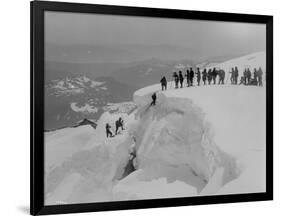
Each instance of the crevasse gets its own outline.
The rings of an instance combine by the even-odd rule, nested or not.
[[[144,105],[144,101],[148,102],[151,95],[135,96],[135,102],[140,106],[136,114],[137,124],[130,128],[130,132],[136,138],[137,160],[137,169],[144,170],[156,165],[160,165],[167,168],[169,173],[172,169],[180,169],[184,172],[190,172],[197,177],[204,183],[191,185],[196,187],[199,194],[202,190],[205,193],[210,190],[214,192],[230,181],[236,178],[239,174],[234,157],[222,151],[216,144],[214,140],[215,133],[211,124],[205,119],[205,115],[199,107],[193,104],[191,100],[186,98],[169,98],[159,92],[156,106],[152,106]],[[221,184],[208,189],[208,183],[213,176],[220,179],[216,179],[216,184]],[[180,180],[189,183],[188,179],[177,178],[177,176],[173,176],[173,181]],[[160,176],[165,176],[164,167]],[[215,175],[216,171],[220,173],[218,178],[218,174]],[[186,171],[182,168],[186,166]]]

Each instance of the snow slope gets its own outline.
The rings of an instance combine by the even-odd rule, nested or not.
[[[158,93],[158,107],[167,101],[173,102],[174,112],[186,112],[183,116],[176,119],[168,124],[175,124],[177,128],[180,132],[184,132],[184,137],[182,134],[177,136],[179,139],[185,137],[187,144],[189,137],[193,138],[192,143],[196,141],[194,139],[198,134],[205,149],[207,146],[210,151],[208,154],[216,154],[217,151],[225,153],[226,155],[220,153],[215,156],[213,160],[223,161],[223,163],[215,162],[211,160],[206,161],[209,166],[212,164],[215,168],[206,170],[202,169],[203,165],[197,165],[197,172],[199,167],[203,175],[208,181],[208,183],[200,194],[220,194],[239,193],[260,192],[265,191],[265,124],[265,89],[253,86],[236,86],[227,85],[223,86],[210,86],[198,88],[187,88],[175,90],[170,90]],[[156,85],[137,91],[134,96],[136,103],[142,106],[144,100],[149,102],[151,94],[160,88]],[[180,159],[191,164],[185,156],[190,159],[194,152],[190,155],[186,154],[184,148],[178,150],[176,157],[178,163]],[[184,115],[188,112],[188,106],[194,109],[191,113],[197,113],[198,118],[192,115],[185,119]],[[162,140],[161,145],[168,140],[160,133],[159,138]],[[203,161],[196,155],[193,162]],[[226,173],[224,172],[229,172],[228,177],[231,181],[224,180]],[[165,162],[174,163],[168,158],[164,158]],[[183,103],[178,102],[184,100],[190,104],[189,106]],[[154,139],[156,134],[149,129],[149,133],[153,133]],[[200,129],[204,131],[203,135],[199,133]],[[200,117],[203,122],[200,127]],[[213,144],[208,146],[204,142]],[[193,131],[193,134],[188,131]],[[169,149],[170,154],[172,149]],[[182,153],[183,159],[180,156]],[[164,155],[162,150],[162,156]]]

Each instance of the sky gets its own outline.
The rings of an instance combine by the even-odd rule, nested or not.
[[[88,56],[92,56],[96,60],[102,60],[96,57],[102,55],[104,61],[129,61],[144,58],[144,56],[159,58],[163,57],[168,58],[177,58],[182,55],[197,57],[202,56],[206,57],[217,56],[230,55],[242,53],[248,53],[265,50],[266,44],[266,29],[264,24],[257,24],[210,21],[200,21],[196,20],[141,17],[110,15],[89,14],[60,12],[45,12],[45,42],[47,50],[46,59],[56,59],[61,57],[62,61],[67,60],[72,61],[76,58],[80,60]],[[139,53],[132,53],[130,49],[138,49]],[[170,49],[172,55],[162,55]],[[155,47],[154,51],[151,47]],[[116,52],[116,55],[111,54]],[[143,52],[143,55],[139,54]]]

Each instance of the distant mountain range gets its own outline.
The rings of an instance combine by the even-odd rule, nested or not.
[[[123,84],[109,77],[101,77],[94,80],[84,76],[74,76],[61,79],[52,80],[45,84],[45,130],[52,130],[58,128],[75,125],[78,122],[85,118],[91,119],[94,121],[98,119],[100,115],[104,112],[104,108],[107,107],[109,102],[114,104],[125,101],[131,101],[132,92],[136,89],[128,85]]]

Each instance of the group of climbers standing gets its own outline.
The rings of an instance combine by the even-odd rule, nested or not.
[[[211,67],[207,72],[207,69],[204,69],[202,73],[203,77],[203,82],[205,86],[207,84],[206,81],[208,81],[208,86],[209,85],[211,85],[213,81],[213,84],[216,84],[217,77],[219,77],[218,84],[225,84],[225,71],[221,69],[217,69],[215,68],[211,69]]]
[[[241,76],[239,85],[243,84],[246,85],[254,85],[261,86],[263,85],[262,80],[263,72],[261,68],[260,66],[259,69],[254,68],[254,70],[252,73],[249,68],[246,68],[243,73],[243,76]]]
[[[206,68],[201,72],[199,66],[196,71],[195,73],[192,67],[189,69],[187,69],[186,73],[183,75],[182,71],[177,72],[173,72],[173,77],[175,84],[175,88],[183,88],[184,79],[186,79],[186,87],[190,87],[194,85],[194,77],[196,76],[197,85],[200,86],[201,82],[201,78],[203,82],[203,85],[209,84],[209,86],[213,80],[213,84],[216,84],[217,75],[219,77],[219,81],[218,84],[224,84],[225,76],[225,71],[220,69],[219,71],[215,68],[207,70]],[[165,76],[163,76],[160,81],[161,85],[162,91],[167,90],[167,80]]]
[[[201,72],[199,67],[198,66],[196,72],[194,72],[192,67],[188,68],[190,69],[187,69],[185,74],[183,75],[182,71],[177,72],[173,72],[172,76],[175,84],[175,88],[183,88],[184,79],[186,79],[186,87],[190,87],[194,85],[194,78],[196,75],[197,86],[200,86],[202,79],[202,84],[205,85],[217,84],[221,85],[225,84],[226,73],[223,69],[219,69],[215,67],[213,68],[209,68],[208,71],[205,67]],[[253,79],[249,68],[245,69],[243,76],[241,76],[240,84],[251,85],[255,85],[262,86],[262,79],[263,73],[261,67],[258,70],[254,69],[253,75]],[[233,67],[230,72],[231,76],[230,78],[231,84],[238,84],[239,71],[237,66]],[[160,81],[161,85],[162,91],[167,90],[167,80],[165,76],[163,76]]]

